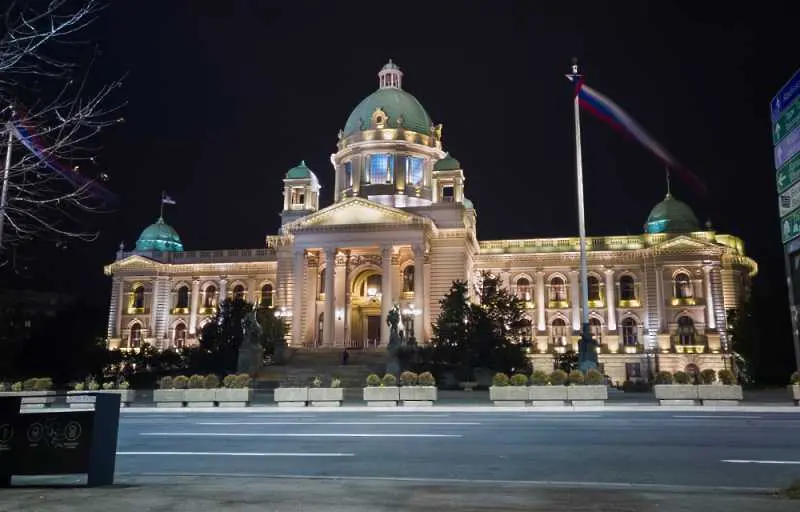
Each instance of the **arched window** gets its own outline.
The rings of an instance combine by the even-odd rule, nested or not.
[[[624,346],[635,346],[638,342],[638,331],[636,321],[632,318],[628,317],[623,320],[621,324],[622,337],[622,341]]]
[[[319,275],[318,292],[319,295],[325,294],[326,274],[326,268],[322,268]]]
[[[601,300],[600,293],[600,284],[598,279],[594,276],[589,275],[587,278],[588,300],[593,301],[597,301]]]
[[[681,299],[685,299],[693,297],[693,290],[691,281],[689,276],[685,273],[681,272],[676,275],[674,279],[675,293],[675,297]]]
[[[627,301],[636,300],[635,284],[633,277],[629,275],[624,275],[619,279],[620,289],[620,300]]]
[[[144,286],[138,285],[133,291],[133,298],[132,307],[136,309],[143,309],[145,302],[145,291]]]
[[[567,301],[567,294],[566,285],[564,279],[558,276],[557,276],[550,279],[550,284],[549,293],[551,301]]]
[[[177,291],[176,308],[180,309],[189,307],[189,286],[181,286]]]
[[[212,308],[216,307],[217,290],[214,285],[210,285],[205,289],[204,298],[204,308]]]
[[[378,294],[382,293],[382,280],[380,274],[373,274],[368,276],[363,285],[362,290],[362,296],[373,297],[377,296]]]
[[[419,157],[408,156],[406,159],[406,175],[408,184],[415,186],[422,186],[424,173],[424,160]]]
[[[266,307],[271,308],[273,307],[273,286],[270,284],[266,284],[262,286],[261,291],[260,303],[262,307]]]
[[[599,343],[603,342],[602,341],[602,324],[599,319],[594,317],[590,317],[589,320],[589,324],[590,336],[594,339]]]
[[[236,300],[244,300],[245,296],[245,289],[243,285],[239,284],[234,287],[233,292],[233,299]]]
[[[408,265],[403,271],[403,292],[414,292],[414,285],[415,269],[414,265]]]
[[[551,328],[551,333],[552,343],[558,345],[565,345],[567,341],[568,329],[565,321],[561,318],[557,318],[552,321]]]
[[[678,326],[677,331],[679,344],[684,345],[694,345],[694,340],[695,328],[693,320],[687,316],[681,316],[678,320]]]
[[[532,299],[531,283],[526,277],[522,277],[517,280],[516,285],[516,296],[520,299],[529,303]]]
[[[384,153],[380,154],[374,154],[369,157],[369,183],[374,184],[392,183],[393,179],[394,159],[393,155]]]
[[[185,323],[178,323],[174,329],[174,342],[175,348],[180,349],[184,348],[186,343],[187,329]]]
[[[141,324],[137,322],[132,325],[130,331],[130,339],[129,348],[139,348],[141,344],[142,340],[142,329]]]

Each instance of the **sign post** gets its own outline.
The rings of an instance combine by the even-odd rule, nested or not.
[[[771,100],[770,105],[772,125],[772,136],[778,198],[778,205],[781,228],[781,238],[784,245],[785,268],[789,294],[789,300],[796,368],[800,372],[800,237],[800,181],[800,68]]]

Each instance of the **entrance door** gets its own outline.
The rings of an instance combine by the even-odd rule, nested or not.
[[[380,340],[380,316],[371,315],[367,317],[367,339],[370,345],[377,346]]]

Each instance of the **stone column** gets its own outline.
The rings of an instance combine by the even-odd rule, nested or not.
[[[656,265],[653,270],[656,274],[656,300],[658,301],[656,310],[658,314],[659,321],[658,325],[659,327],[659,331],[665,331],[667,323],[665,313],[665,300],[663,271],[662,267]]]
[[[325,345],[333,345],[335,339],[335,335],[334,331],[335,327],[335,283],[334,279],[336,270],[335,260],[336,252],[336,248],[324,248],[325,258],[325,302],[323,335],[324,339],[320,342]]]
[[[577,270],[571,270],[569,274],[570,290],[568,298],[572,308],[572,325],[573,331],[580,331],[581,327],[580,305],[581,303],[579,275]]]
[[[414,305],[417,313],[413,320],[414,324],[414,334],[418,343],[424,342],[424,315],[425,304],[424,300],[425,296],[425,282],[424,245],[414,245],[412,249],[414,257]]]
[[[196,335],[197,329],[197,319],[199,300],[200,291],[199,289],[200,283],[199,279],[193,279],[192,283],[190,301],[190,310],[189,333],[191,335]]]
[[[711,274],[712,267],[708,265],[703,266],[705,287],[706,305],[707,325],[709,329],[716,329],[716,322],[714,310],[714,300],[712,291]]]
[[[227,279],[223,277],[219,282],[218,301],[218,305],[222,303],[227,297]]]
[[[160,288],[162,284],[158,278],[154,278],[152,285],[152,290],[150,296],[150,301],[149,305],[150,309],[150,323],[148,333],[149,337],[154,339],[153,346],[155,346],[155,343],[159,342],[157,330],[158,316],[159,306],[158,308],[158,303],[160,295]]]
[[[260,297],[259,290],[256,289],[258,282],[255,278],[252,278],[248,281],[247,288],[248,286],[246,295],[248,301],[252,303],[256,306],[258,306],[260,301]]]
[[[615,299],[614,292],[615,286],[614,273],[613,269],[609,268],[605,270],[606,291],[607,325],[607,329],[610,331],[614,331],[617,329],[615,309]]]
[[[381,289],[381,317],[380,321],[381,329],[381,346],[387,347],[389,342],[389,328],[386,322],[389,312],[393,306],[391,264],[392,250],[391,246],[381,247],[382,266]],[[415,267],[415,280],[416,278],[416,265]]]
[[[536,273],[536,294],[537,320],[537,325],[538,331],[543,332],[547,329],[545,314],[546,298],[544,280],[544,272],[539,269]]]
[[[292,304],[291,309],[292,313],[291,320],[291,327],[292,345],[299,346],[303,345],[302,332],[303,317],[302,313],[303,285],[305,261],[304,250],[298,250],[293,253],[292,264],[293,287],[292,292]]]

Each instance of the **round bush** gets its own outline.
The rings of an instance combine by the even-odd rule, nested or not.
[[[381,382],[382,386],[386,387],[390,387],[398,385],[397,384],[397,380],[395,376],[395,375],[387,373],[383,377]]]
[[[111,381],[109,381],[102,384],[102,388],[105,390],[110,390],[114,389],[114,383]]]
[[[190,389],[200,389],[204,388],[205,381],[205,377],[201,375],[192,375],[188,380],[187,387]],[[177,377],[176,380],[177,382]]]
[[[95,379],[91,379],[88,383],[89,384],[87,386],[89,390],[94,391],[100,389],[100,385]]]
[[[330,387],[333,388],[340,388],[341,386],[341,380],[335,377],[332,377],[330,384]]]
[[[590,385],[600,385],[604,384],[604,378],[603,374],[599,371],[595,369],[591,369],[586,372],[585,378],[585,384]]]
[[[174,381],[172,377],[168,376],[165,376],[160,379],[159,384],[159,388],[162,389],[174,389]]]
[[[82,391],[84,390],[86,386],[85,385],[83,382],[78,382],[74,384],[74,390],[77,391]]]
[[[715,370],[711,369],[705,369],[700,372],[700,382],[703,384],[713,384],[717,378],[717,374]]]
[[[723,385],[734,385],[736,380],[734,375],[732,371],[725,369],[718,371],[718,377],[720,381]]]
[[[235,384],[238,377],[238,375],[234,375],[232,374],[224,377],[222,382],[224,387],[227,388],[233,388],[237,387]]]
[[[435,378],[431,372],[424,372],[418,375],[418,384],[421,386],[435,386],[436,384]]]
[[[366,383],[368,387],[376,387],[380,385],[381,381],[380,377],[376,374],[369,374],[366,380]]]
[[[533,372],[530,380],[532,385],[537,386],[544,386],[548,385],[550,379],[547,373],[541,370],[537,370]]]
[[[511,377],[510,381],[510,385],[519,387],[522,386],[526,386],[528,382],[528,378],[525,374],[516,373]]]
[[[126,380],[121,380],[118,385],[119,390],[120,389],[125,390],[129,389],[130,385],[130,383]]]
[[[208,374],[204,379],[204,387],[207,389],[215,389],[220,387],[220,381],[218,377],[214,374]]]
[[[673,375],[673,379],[675,384],[679,384],[684,385],[689,384],[690,380],[690,375],[683,371],[676,371]]]
[[[401,373],[400,378],[401,385],[406,386],[413,386],[417,385],[418,379],[417,374],[411,371],[405,371]]]
[[[180,375],[175,377],[174,378],[172,383],[173,385],[173,389],[186,389],[188,384],[189,380],[186,376]]]
[[[567,380],[567,376],[566,372],[560,369],[552,371],[550,375],[550,381],[553,386],[559,385],[564,385]]]
[[[569,372],[568,378],[570,385],[580,385],[584,384],[585,380],[584,373],[576,369]]]
[[[493,376],[493,385],[502,387],[503,386],[509,386],[509,377],[505,373],[499,372]]]
[[[666,371],[659,371],[655,378],[655,384],[673,384],[673,376],[670,372]]]
[[[252,380],[249,374],[245,373],[241,373],[235,377],[234,382],[236,388],[243,389],[250,388]]]
[[[795,385],[800,385],[800,371],[798,372],[794,372],[790,377],[790,384]]]
[[[36,390],[43,391],[47,391],[53,388],[53,382],[51,378],[37,378],[36,381]]]

